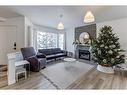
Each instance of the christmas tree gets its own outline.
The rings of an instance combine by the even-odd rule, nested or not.
[[[98,64],[103,66],[110,67],[115,66],[113,65],[124,63],[125,59],[124,60],[125,55],[121,52],[124,52],[124,50],[120,49],[120,43],[118,42],[119,38],[113,33],[112,32],[112,27],[110,26],[105,26],[101,28],[100,31],[98,38],[94,39],[92,45],[92,52],[94,61],[98,63]]]

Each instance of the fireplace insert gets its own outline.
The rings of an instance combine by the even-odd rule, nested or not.
[[[89,60],[89,62],[91,58],[90,57],[90,51],[88,50],[79,50],[79,58],[82,59]]]

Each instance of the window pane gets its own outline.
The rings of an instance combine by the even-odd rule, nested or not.
[[[57,48],[57,34],[53,33],[42,32],[38,31],[37,34],[37,49],[41,49],[52,48]]]
[[[37,47],[38,49],[42,48],[45,49],[46,47],[47,39],[46,35],[46,32],[42,32],[38,31],[37,34]]]
[[[64,34],[59,34],[59,49],[60,47],[63,51],[64,45]]]
[[[47,33],[47,48],[57,48],[57,34],[53,33]]]

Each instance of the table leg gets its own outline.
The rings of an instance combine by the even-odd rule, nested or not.
[[[30,74],[30,63],[28,63],[27,65],[26,63],[27,71],[27,75],[29,78]]]
[[[29,77],[30,75],[30,63],[28,64],[29,66]]]

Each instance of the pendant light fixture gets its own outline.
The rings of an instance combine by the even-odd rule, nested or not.
[[[57,27],[57,29],[62,30],[64,29],[64,26],[62,22],[60,21]],[[60,17],[60,19],[64,16],[61,14]]]
[[[87,12],[84,18],[84,22],[87,23],[94,22],[95,20],[94,16],[91,11],[87,11]]]

